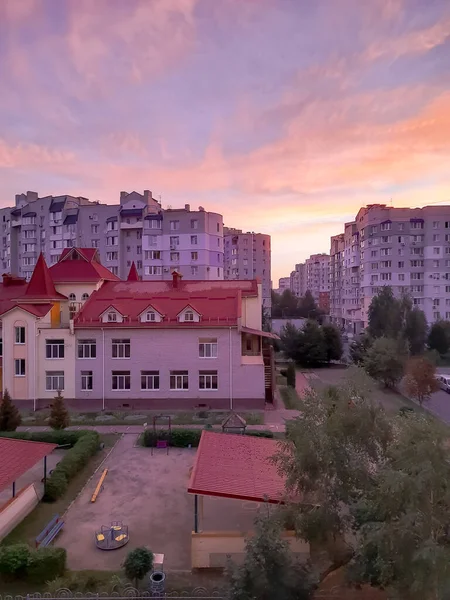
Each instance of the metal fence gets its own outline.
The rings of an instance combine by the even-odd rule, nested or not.
[[[25,595],[10,595],[0,594],[0,600],[59,600],[63,599],[70,600],[93,600],[97,599],[106,600],[114,600],[145,599],[158,598],[162,599],[181,598],[185,600],[203,599],[204,600],[226,600],[220,592],[216,590],[212,591],[202,587],[198,587],[188,591],[175,591],[157,595],[149,591],[138,590],[130,585],[123,588],[118,591],[97,593],[85,592],[73,592],[65,587],[54,592],[36,593],[32,593]]]

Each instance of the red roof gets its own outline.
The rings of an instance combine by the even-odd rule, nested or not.
[[[131,282],[132,281],[138,281],[140,280],[134,260],[131,265],[127,279],[127,281]]]
[[[259,502],[281,503],[285,495],[285,480],[279,474],[271,459],[277,452],[278,444],[276,440],[256,437],[203,431],[202,434],[188,488],[188,493],[204,495],[224,497]]]
[[[105,282],[98,291],[93,292],[81,309],[75,320],[75,326],[80,328],[104,326],[109,327],[147,327],[151,328],[170,327],[225,327],[236,326],[241,315],[241,296],[257,296],[257,281],[178,281],[175,289],[171,281],[144,281],[128,282]],[[186,307],[192,307],[201,317],[200,322],[179,322],[178,316]],[[101,323],[101,317],[110,307],[114,307],[124,318],[123,322]],[[140,316],[146,309],[152,307],[164,317],[161,322],[140,322]]]
[[[26,289],[25,293],[22,297],[24,301],[33,300],[67,300],[67,298],[56,291],[53,280],[45,261],[43,254],[41,253],[35,266],[33,273]]]
[[[56,444],[29,441],[16,439],[0,438],[0,491],[2,491],[18,479],[42,459],[53,451],[56,446]]]
[[[64,249],[59,258],[58,262],[49,269],[52,278],[55,283],[86,282],[87,283],[93,282],[95,283],[101,280],[112,281],[119,281],[119,278],[110,271],[99,262],[98,253],[97,249],[93,248],[72,248],[68,249]]]
[[[0,316],[13,308],[17,305],[16,298],[23,295],[27,287],[26,281],[6,275],[3,275],[3,283],[0,284]]]

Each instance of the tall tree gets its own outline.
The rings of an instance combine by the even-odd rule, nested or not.
[[[12,401],[9,393],[7,389],[5,389],[0,405],[0,431],[15,431],[22,421],[19,411]]]
[[[441,356],[446,354],[448,351],[450,346],[450,342],[448,334],[448,327],[445,321],[436,321],[431,327],[428,338],[428,345],[431,350],[436,350]]]
[[[396,338],[401,334],[403,322],[402,320],[404,308],[399,300],[394,295],[391,286],[385,286],[372,300],[368,312],[368,332],[371,337],[375,338],[384,337]]]
[[[423,353],[427,339],[427,329],[428,329],[426,317],[423,311],[416,307],[406,312],[404,322],[403,336],[408,343],[410,353],[414,356]]]
[[[342,357],[343,351],[342,338],[340,330],[336,326],[332,324],[326,324],[322,326],[322,328],[327,358],[327,362],[329,363],[333,360],[338,360]]]
[[[350,345],[349,350],[350,357],[353,363],[358,366],[362,366],[368,350],[373,342],[373,339],[365,332],[364,332],[354,339]]]
[[[405,370],[404,385],[406,392],[410,397],[416,399],[421,406],[424,401],[429,399],[432,393],[438,390],[439,386],[436,379],[436,367],[430,361],[423,357],[412,357],[407,361]]]
[[[307,600],[311,597],[312,589],[312,580],[306,568],[296,561],[290,549],[288,542],[281,538],[282,526],[274,519],[269,519],[256,518],[255,523],[255,534],[246,541],[246,550],[244,563],[238,567],[230,564],[227,575],[229,588],[227,597],[231,600]]]
[[[380,585],[393,587],[403,600],[445,599],[450,589],[450,457],[448,446],[448,433],[434,421],[419,416],[412,416],[402,420],[401,426],[397,427],[395,442],[390,444],[387,459],[374,473],[375,485],[360,499],[355,510],[355,517],[358,525],[360,545],[355,560],[361,579]]]
[[[398,341],[385,337],[377,338],[367,352],[364,362],[364,368],[369,375],[375,379],[383,383],[387,387],[393,388],[401,378],[403,374],[404,364],[404,357],[401,353],[400,345]]]
[[[49,426],[53,429],[57,430],[61,430],[67,428],[70,424],[70,418],[69,413],[66,408],[64,403],[64,399],[60,391],[58,391],[57,395],[54,399],[51,407],[51,411],[49,419]]]
[[[299,316],[309,319],[314,319],[318,317],[320,313],[320,311],[314,298],[310,290],[306,290],[305,294],[299,301]]]
[[[327,355],[325,341],[323,330],[315,320],[308,320],[301,331],[299,348],[297,352],[297,362],[304,366],[316,366],[327,361]]]
[[[301,357],[300,349],[302,336],[301,330],[295,327],[292,323],[289,322],[281,328],[280,334],[281,346],[284,353],[286,357],[290,358],[296,362],[298,362]]]

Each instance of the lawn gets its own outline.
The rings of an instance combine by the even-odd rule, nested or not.
[[[153,417],[161,415],[161,411],[137,411],[133,412],[117,411],[108,411],[104,413],[97,412],[71,413],[71,425],[89,426],[104,425],[142,425],[145,423],[152,424]],[[172,425],[204,425],[209,424],[213,425],[220,424],[228,414],[228,411],[187,411],[170,413]],[[34,413],[27,412],[23,414],[23,426],[44,426],[48,425],[48,421],[49,411],[43,410]],[[259,412],[240,412],[241,416],[246,420],[248,425],[259,425],[264,423],[264,411]]]
[[[106,434],[101,436],[101,442],[105,443],[105,448],[94,455],[81,472],[76,475],[69,483],[67,491],[62,498],[52,503],[41,502],[8,536],[1,541],[0,545],[12,544],[20,542],[25,542],[34,547],[36,537],[40,533],[55,514],[63,515],[71,503],[78,495],[88,480],[107,455],[110,449],[116,442],[120,436],[113,434]]]

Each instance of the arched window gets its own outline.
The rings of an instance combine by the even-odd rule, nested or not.
[[[184,315],[184,321],[194,321],[194,314],[191,310],[187,310]]]
[[[71,302],[75,302],[76,300],[76,295],[74,293],[70,293],[69,296],[69,301]]]
[[[82,295],[82,299],[83,303],[85,301],[89,298],[89,294],[87,293],[83,293]]]

